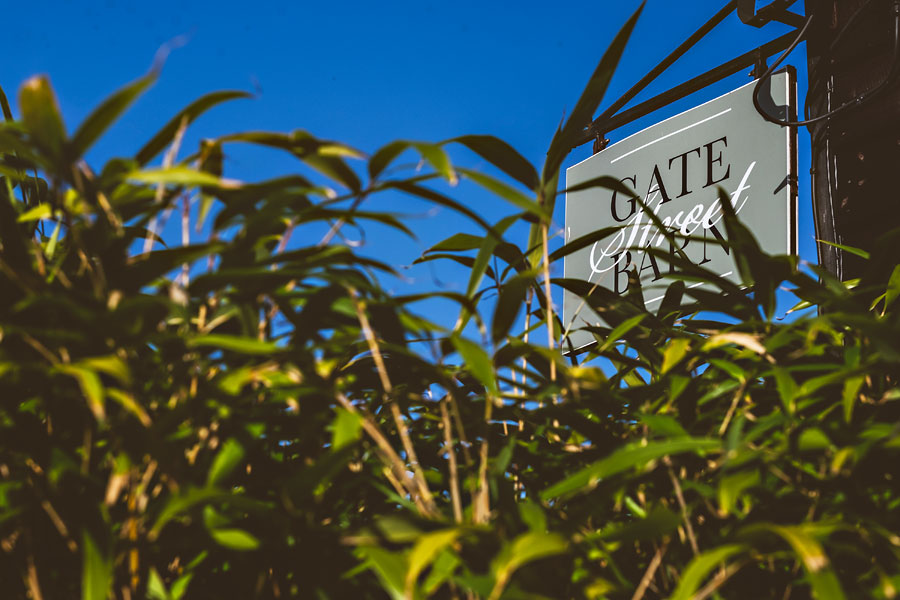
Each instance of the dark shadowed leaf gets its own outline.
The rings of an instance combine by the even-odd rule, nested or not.
[[[551,142],[543,172],[542,179],[547,181],[556,176],[562,162],[572,147],[574,141],[591,122],[594,113],[600,104],[630,36],[644,5],[643,2],[614,38],[592,75],[567,121],[556,133]]]
[[[485,386],[489,393],[496,394],[498,393],[497,383],[493,365],[489,356],[481,346],[467,339],[453,334],[450,339],[454,347],[461,357],[466,365],[481,384]]]
[[[135,156],[135,160],[141,165],[146,164],[171,143],[182,124],[188,125],[205,112],[216,105],[234,99],[252,97],[249,93],[241,91],[220,91],[205,95],[196,100],[180,111],[152,138],[141,148]]]
[[[56,98],[49,80],[46,76],[35,76],[26,81],[22,86],[19,93],[19,105],[22,119],[30,134],[41,148],[52,157],[59,158],[66,140],[66,134]]]
[[[510,145],[494,136],[484,135],[467,135],[448,140],[446,143],[461,143],[501,170],[533,191],[537,190],[539,179],[538,173],[530,163]]]
[[[492,338],[495,343],[499,342],[507,335],[520,313],[525,300],[528,288],[534,284],[534,274],[525,272],[516,276],[502,284],[496,305],[492,322]]]
[[[69,143],[69,152],[72,159],[80,158],[108,128],[131,104],[138,97],[156,80],[156,72],[151,72],[120,89],[102,102],[82,123],[72,137]]]

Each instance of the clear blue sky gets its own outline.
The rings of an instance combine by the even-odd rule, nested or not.
[[[187,135],[184,148],[193,151],[199,139],[239,130],[307,130],[318,136],[339,140],[370,153],[394,138],[435,141],[466,133],[496,134],[539,165],[557,124],[572,107],[613,35],[639,3],[634,0],[607,2],[431,2],[427,1],[347,2],[232,2],[51,1],[7,3],[3,10],[7,26],[0,41],[4,65],[0,82],[12,101],[20,84],[32,74],[47,73],[53,82],[70,132],[103,97],[146,71],[160,45],[185,33],[189,42],[170,54],[159,81],[92,151],[89,159],[95,166],[111,156],[131,154],[181,107],[203,93],[223,88],[258,91],[258,97],[221,106],[196,122]],[[614,100],[721,7],[725,0],[649,0],[603,104]],[[645,99],[789,30],[776,22],[759,30],[743,24],[733,14],[635,100]],[[398,266],[409,265],[423,249],[459,230],[475,230],[466,221],[441,210],[436,218],[411,220],[420,240],[405,244],[381,229],[368,232],[367,250]],[[289,158],[265,152],[236,152],[225,165],[227,175],[252,181],[288,172],[297,166]],[[809,190],[809,134],[800,130],[800,257],[815,262]],[[742,72],[611,135],[612,141],[750,81]],[[458,270],[423,266],[407,270],[413,289],[433,286],[435,277],[452,289],[465,289]],[[512,209],[462,185],[453,194],[496,221]],[[369,207],[423,214],[427,205],[397,197],[385,197]],[[798,68],[801,100],[805,91],[805,44],[788,60]],[[467,166],[484,166],[478,157],[459,152],[452,157]],[[571,153],[567,166],[590,154],[589,144]],[[563,217],[560,201],[555,221],[561,226]]]

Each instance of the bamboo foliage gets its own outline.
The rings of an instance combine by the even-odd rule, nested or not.
[[[219,91],[190,103],[135,153],[91,170],[83,154],[154,80],[154,71],[110,96],[69,136],[48,78],[29,79],[0,129],[0,571],[5,598],[272,598],[833,598],[894,597],[900,582],[900,514],[897,504],[900,269],[894,233],[878,243],[862,280],[844,283],[791,257],[766,255],[732,213],[723,218],[745,287],[695,268],[690,275],[713,289],[673,282],[656,312],[648,311],[639,292],[621,298],[593,284],[553,277],[560,260],[591,242],[590,238],[550,248],[559,173],[572,139],[594,114],[638,16],[614,39],[539,170],[506,143],[487,135],[465,135],[437,143],[394,141],[371,154],[307,133],[237,132],[184,148],[185,133],[200,113],[245,94]],[[455,322],[433,322],[418,314],[416,303],[432,295],[392,296],[381,283],[394,270],[343,241],[343,229],[372,223],[411,233],[399,215],[367,209],[368,197],[401,193],[464,215],[479,229],[437,242],[417,260],[459,262],[470,272],[466,293],[434,292],[459,306]],[[297,172],[267,180],[238,181],[225,176],[223,158],[234,143],[275,149],[297,159]],[[512,214],[492,224],[456,194],[462,178],[507,201]],[[605,325],[561,322],[553,302],[566,289],[604,317]],[[793,319],[773,319],[775,291],[789,285],[807,310]],[[580,328],[589,330],[598,343],[582,356],[562,357],[563,332]],[[453,164],[450,159],[470,152],[491,164],[490,174]],[[163,223],[173,209],[180,218],[179,236],[162,240]],[[415,157],[425,168],[406,170],[403,155]],[[531,224],[527,239],[516,239],[522,221]]]

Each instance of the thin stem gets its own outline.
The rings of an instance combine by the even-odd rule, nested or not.
[[[680,484],[672,468],[670,459],[667,457],[663,460],[667,465],[668,473],[672,482],[678,503],[680,507],[684,524],[691,548],[695,556],[699,554],[699,549],[695,534],[692,526],[690,520],[683,494]]]
[[[164,156],[162,164],[162,169],[167,169],[171,167],[178,152],[186,129],[188,124],[188,118],[186,114],[182,120],[169,149]],[[153,217],[148,228],[149,233],[144,242],[143,253],[147,253],[152,249],[154,237],[156,237],[158,224],[158,212]],[[157,186],[154,202],[157,205],[162,202],[165,190],[165,183],[160,182]]]
[[[545,222],[541,228],[542,238],[543,264],[544,290],[546,301],[546,316],[548,340],[548,348],[552,350],[555,346],[553,319],[554,314],[552,304],[548,240],[548,233],[549,225]],[[550,361],[550,373],[551,381],[556,381],[556,365],[555,361]]]
[[[409,431],[398,405],[392,398],[392,386],[376,339],[365,312],[365,307],[355,289],[350,288],[350,292],[363,333],[373,357],[384,391],[384,402],[388,404],[405,452],[413,471],[415,480],[425,504],[430,510],[434,510],[434,502],[409,435]]]
[[[733,575],[745,565],[749,561],[743,561],[730,564],[724,569],[718,572],[708,584],[696,592],[692,600],[704,600],[715,592]]]
[[[415,499],[418,495],[415,483],[410,481],[405,464],[381,431],[371,415],[362,411],[350,402],[349,398],[338,392],[336,398],[341,406],[348,411],[361,417],[363,429],[375,443],[383,460],[391,471],[396,480],[402,482],[410,495]]]
[[[641,600],[647,589],[648,588],[655,573],[661,563],[663,556],[667,550],[668,542],[664,542],[662,546],[657,550],[632,597],[632,600]]]
[[[190,242],[190,199],[187,194],[182,195],[181,218],[181,240],[183,248],[189,246]],[[186,262],[182,264],[181,282],[182,288],[187,288],[189,283],[189,264]]]
[[[439,401],[444,435],[445,448],[448,458],[448,464],[450,475],[450,490],[455,522],[461,523],[463,519],[459,486],[458,466],[452,440],[452,427],[447,406],[449,398]]]

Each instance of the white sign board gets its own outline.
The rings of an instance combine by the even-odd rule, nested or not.
[[[772,254],[797,253],[796,180],[795,130],[764,121],[752,104],[754,82],[657,124],[610,146],[566,171],[566,188],[603,176],[611,176],[635,191],[668,230],[693,238],[677,240],[690,261],[734,281],[739,281],[731,251],[709,240],[726,238],[717,188],[725,189],[741,222],[751,230],[765,252]],[[669,253],[676,251],[650,220],[639,203],[627,195],[604,188],[594,187],[566,194],[565,239],[567,243],[598,230],[616,226],[622,229],[565,258],[564,276],[590,282],[621,295],[627,291],[629,271],[637,269],[648,310],[658,307],[675,268],[663,259],[645,251],[650,246]],[[795,98],[794,72],[779,72],[760,90],[761,102],[770,114],[786,118],[794,114]],[[605,323],[576,295],[566,291],[563,309],[564,324],[570,329],[569,339],[575,349],[594,342],[593,335],[577,328]]]

